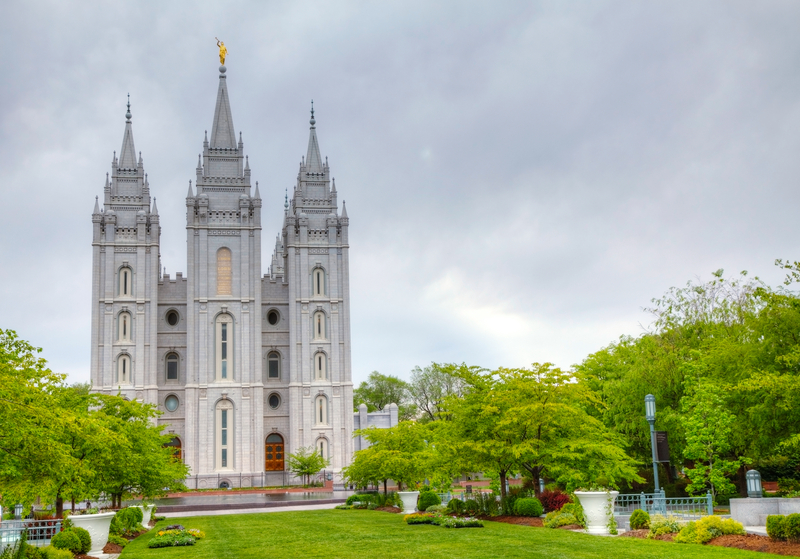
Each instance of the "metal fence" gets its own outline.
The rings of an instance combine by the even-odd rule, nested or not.
[[[61,520],[7,520],[0,523],[0,550],[18,541],[23,531],[27,531],[27,543],[31,545],[41,546],[45,546],[49,544],[52,537],[61,530]]]
[[[614,511],[615,515],[630,515],[635,509],[640,509],[652,514],[671,515],[689,519],[713,514],[713,499],[709,492],[705,496],[678,498],[667,498],[663,491],[657,493],[649,494],[644,493],[619,495],[615,498]]]

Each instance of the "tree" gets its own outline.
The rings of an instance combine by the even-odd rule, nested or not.
[[[329,460],[325,459],[314,447],[300,447],[296,453],[289,455],[287,462],[287,468],[295,474],[303,477],[305,486],[310,484],[310,476],[314,475],[329,465]]]
[[[358,388],[354,389],[354,411],[358,411],[358,406],[363,403],[367,405],[368,411],[382,410],[391,403],[398,404],[398,412],[400,421],[412,418],[416,411],[413,405],[409,405],[409,386],[405,381],[390,375],[384,375],[374,370],[369,376],[367,381],[362,381]]]
[[[414,368],[409,386],[410,397],[417,409],[421,414],[420,421],[424,422],[440,420],[444,411],[444,403],[449,396],[461,396],[463,388],[463,383],[462,379],[449,373],[438,364],[434,363],[423,369],[419,367]]]
[[[424,453],[427,443],[424,438],[425,429],[420,425],[410,421],[404,421],[389,429],[380,429],[373,427],[356,431],[355,435],[364,437],[371,445],[367,448],[356,452],[352,463],[342,471],[349,482],[361,487],[371,484],[383,483],[385,493],[387,489],[387,481],[391,479],[397,482],[399,489],[404,485],[411,486],[425,478]]]

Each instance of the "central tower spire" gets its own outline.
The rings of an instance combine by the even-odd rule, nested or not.
[[[233,123],[226,81],[226,66],[220,66],[219,84],[211,135],[210,147],[218,149],[236,149],[236,137]]]

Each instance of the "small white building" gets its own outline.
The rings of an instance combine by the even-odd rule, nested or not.
[[[283,476],[285,455],[305,446],[315,446],[337,471],[350,463],[353,452],[353,392],[351,372],[348,217],[320,152],[312,105],[307,153],[301,162],[293,195],[284,199],[283,208],[267,205],[267,211],[283,213],[283,227],[278,234],[268,273],[261,276],[261,195],[257,181],[254,187],[241,133],[234,130],[225,66],[220,67],[218,90],[210,136],[206,133],[186,198],[187,274],[163,274],[159,248],[161,222],[141,154],[135,151],[129,102],[121,151],[112,160],[111,175],[106,177],[102,204],[96,202],[93,214],[93,244],[91,375],[93,390],[152,403],[165,413],[158,422],[167,425],[177,451],[191,470],[189,487],[244,486],[270,482],[270,476]],[[153,186],[161,196],[183,196],[186,184]],[[269,200],[281,200],[280,192],[265,190]]]

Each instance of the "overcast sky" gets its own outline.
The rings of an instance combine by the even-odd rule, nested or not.
[[[11,328],[43,350],[53,369],[81,382],[90,379],[91,211],[122,140],[126,96],[130,91],[136,149],[141,151],[162,221],[161,259],[169,274],[186,270],[184,197],[213,115],[219,65],[215,35],[228,46],[227,73],[234,125],[241,132],[264,203],[262,273],[266,272],[283,214],[284,190],[293,186],[301,156],[306,153],[310,99],[315,101],[318,137],[350,216],[353,376],[356,384],[374,370],[407,378],[412,367],[433,361],[516,367],[548,360],[566,368],[625,334],[638,335],[651,319],[641,309],[670,288],[722,268],[732,274],[746,269],[774,285],[784,276],[772,265],[776,257],[800,259],[800,1],[475,2],[384,1],[364,2],[73,2],[28,0],[5,4],[0,24],[3,65],[0,89],[0,328]]]

